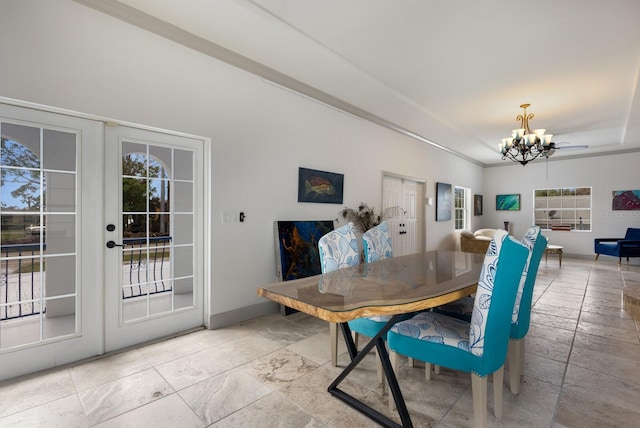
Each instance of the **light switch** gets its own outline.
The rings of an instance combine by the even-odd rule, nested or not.
[[[222,214],[222,223],[234,223],[238,221],[238,213],[234,211],[223,211]]]

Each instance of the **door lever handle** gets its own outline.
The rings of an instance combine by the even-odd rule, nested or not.
[[[118,244],[115,242],[111,240],[106,243],[106,247],[111,249],[117,246],[121,247],[125,247],[124,246],[123,244]]]

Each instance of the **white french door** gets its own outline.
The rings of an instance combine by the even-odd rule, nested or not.
[[[122,126],[107,126],[105,133],[105,221],[103,227],[105,252],[105,347],[107,351],[139,343],[203,325],[204,219],[204,141],[190,138]]]
[[[105,127],[103,122],[58,112],[0,103],[0,381],[21,375],[75,361],[196,327],[204,324],[205,194],[205,142],[201,139],[122,126]]]
[[[398,206],[402,208],[403,212],[396,212],[395,215],[387,220],[390,234],[392,238],[393,252],[395,256],[417,253],[423,251],[423,240],[422,235],[424,220],[424,208],[421,202],[424,199],[419,195],[424,195],[423,183],[401,178],[389,176],[384,176],[383,181],[383,210],[392,207]]]
[[[63,364],[102,353],[102,318],[101,293],[104,279],[98,273],[103,271],[103,252],[100,245],[102,216],[102,123],[70,116],[0,103],[0,165],[1,181],[0,204],[1,235],[0,276],[0,380]]]

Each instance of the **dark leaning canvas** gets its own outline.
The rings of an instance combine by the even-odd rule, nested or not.
[[[318,242],[321,237],[334,229],[334,223],[331,219],[323,221],[278,221],[274,222],[276,258],[276,275],[279,281],[288,281],[320,274],[321,270],[318,246]],[[281,305],[281,315],[288,315],[296,311]]]

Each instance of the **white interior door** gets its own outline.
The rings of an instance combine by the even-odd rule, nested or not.
[[[185,137],[121,126],[110,126],[106,128],[105,153],[106,172],[105,187],[105,222],[103,226],[105,252],[105,345],[107,351],[131,345],[203,325],[204,217],[204,141]]]
[[[104,279],[95,273],[103,270],[103,250],[101,244],[102,202],[101,195],[103,126],[100,122],[0,103],[0,131],[1,137],[0,160],[1,185],[0,202],[1,235],[0,274],[0,380],[9,378],[100,354],[102,350],[102,318],[101,293]]]
[[[390,234],[392,238],[393,251],[396,256],[416,253],[423,251],[423,240],[424,208],[422,203],[424,192],[424,183],[391,176],[383,176],[383,210],[391,207],[400,206],[404,212],[398,212],[392,217],[387,220]]]

